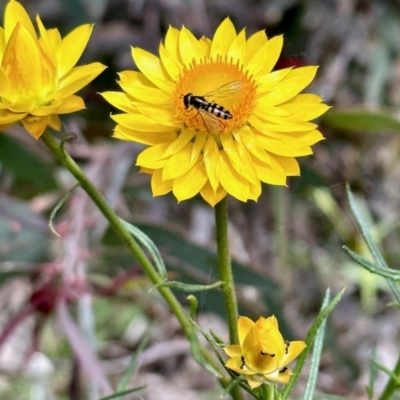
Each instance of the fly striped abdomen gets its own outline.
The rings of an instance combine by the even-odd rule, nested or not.
[[[183,101],[186,108],[192,107],[198,110],[204,110],[210,114],[222,119],[232,119],[232,114],[226,109],[222,106],[215,103],[208,102],[204,97],[200,96],[194,96],[191,92],[183,96]]]

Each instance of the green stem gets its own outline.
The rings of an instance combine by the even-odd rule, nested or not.
[[[275,385],[271,384],[265,384],[263,385],[264,389],[265,397],[264,396],[265,400],[275,400]]]
[[[222,288],[223,292],[228,322],[230,338],[230,343],[234,344],[238,343],[237,325],[238,317],[238,312],[237,301],[229,251],[228,236],[228,214],[227,212],[226,197],[215,206],[216,229],[216,233],[218,257],[218,265],[220,278],[224,283]]]
[[[110,207],[104,198],[86,176],[80,168],[61,145],[56,141],[50,133],[46,131],[41,137],[46,146],[71,173],[78,181],[82,189],[86,192],[115,230],[134,256],[154,284],[161,284],[163,280],[139,245],[122,223],[120,219]],[[192,341],[196,336],[193,327],[190,321],[179,302],[169,288],[159,286],[158,290],[172,311],[179,321],[187,337]]]
[[[392,378],[390,378],[384,390],[378,399],[379,400],[390,400],[394,398],[393,396],[396,391],[400,389],[397,382]],[[393,375],[396,377],[400,377],[400,356],[397,361],[396,365],[393,371]]]

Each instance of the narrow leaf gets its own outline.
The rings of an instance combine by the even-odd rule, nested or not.
[[[370,272],[395,281],[400,280],[400,271],[389,268],[381,268],[373,264],[348,248],[347,246],[343,246],[343,248],[348,255],[355,261]]]
[[[376,365],[374,364],[373,360],[376,359],[377,353],[377,346],[374,346],[372,350],[370,362],[369,375],[369,382],[367,388],[366,386],[366,390],[368,394],[368,398],[369,400],[373,400],[375,381],[376,383],[378,369]]]
[[[128,394],[141,390],[146,386],[141,386],[143,387],[134,388],[122,391],[112,394],[112,395],[101,398],[100,400],[108,400],[117,399],[122,397]]]
[[[139,358],[142,354],[149,341],[149,336],[147,335],[146,334],[140,342],[131,360],[129,365],[126,370],[124,374],[121,378],[117,385],[117,391],[119,392],[124,391],[135,371],[137,367]]]
[[[163,287],[169,287],[176,288],[183,291],[189,292],[193,292],[207,290],[218,288],[224,285],[222,281],[215,282],[214,284],[206,285],[186,284],[181,282],[175,281],[166,281],[159,284],[153,286],[154,288]]]
[[[299,357],[296,365],[293,371],[293,374],[288,384],[284,388],[281,393],[283,399],[287,399],[295,384],[299,377],[301,371],[306,361],[306,359],[310,351],[315,338],[320,327],[329,314],[331,313],[338,303],[342,297],[344,293],[345,289],[342,289],[334,298],[329,304],[329,305],[321,310],[317,317],[314,321],[308,333],[306,341],[307,347],[303,351]]]
[[[166,278],[166,268],[164,262],[158,249],[152,240],[144,233],[142,231],[126,221],[122,219],[119,219],[125,227],[149,253],[153,259],[157,269],[161,277]]]
[[[53,223],[54,217],[55,219],[56,214],[65,203],[68,199],[74,190],[79,186],[80,186],[79,183],[78,183],[69,190],[66,194],[58,203],[53,209],[50,215],[48,224],[50,229],[56,236],[61,237],[55,229]]]
[[[349,202],[350,207],[355,218],[361,231],[363,237],[375,261],[380,268],[385,269],[389,268],[377,246],[373,240],[371,235],[367,224],[361,213],[359,208],[351,191],[349,185],[346,185],[346,190]],[[395,283],[391,280],[387,278],[387,282],[391,290],[393,295],[400,304],[400,292]]]
[[[313,400],[314,392],[319,371],[319,367],[325,332],[326,324],[326,319],[325,319],[318,330],[314,340],[313,348],[313,352],[311,360],[309,376],[303,398],[303,400]],[[330,298],[330,290],[328,287],[321,308],[321,312],[328,305]]]

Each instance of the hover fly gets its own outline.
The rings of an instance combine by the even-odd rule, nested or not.
[[[223,85],[220,87],[200,96],[189,93],[182,96],[184,105],[186,109],[192,108],[198,111],[208,129],[213,132],[218,132],[224,129],[224,126],[221,121],[222,120],[232,119],[232,115],[231,112],[215,102],[215,98],[222,98],[234,94],[242,88],[242,81],[233,81]]]

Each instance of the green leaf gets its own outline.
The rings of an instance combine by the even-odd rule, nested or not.
[[[368,400],[372,400],[374,396],[374,390],[375,384],[377,377],[378,369],[376,365],[374,364],[373,360],[376,359],[377,353],[377,346],[374,346],[371,353],[370,363],[369,374],[369,380],[368,385],[366,388],[366,390],[368,394]]]
[[[57,184],[52,173],[53,170],[31,152],[27,151],[19,142],[4,134],[0,134],[0,163],[14,175],[18,179],[27,183],[33,183],[38,188],[45,191],[53,190],[57,188]]]
[[[131,359],[130,363],[124,374],[121,378],[117,385],[117,392],[121,392],[125,390],[138,365],[138,361],[149,341],[149,336],[145,335],[142,339],[137,348],[132,358]]]
[[[100,400],[108,400],[117,399],[122,397],[126,395],[131,393],[136,392],[143,389],[144,387],[145,386],[140,386],[142,387],[134,388],[122,391],[112,394],[112,395],[101,398]]]
[[[369,131],[373,132],[392,131],[396,131],[400,132],[400,119],[388,111],[383,110],[373,111],[361,108],[359,109],[345,110],[333,109],[329,110],[322,118],[323,122],[328,126],[347,131]]]
[[[346,191],[349,202],[350,207],[353,214],[356,220],[361,231],[363,237],[375,261],[381,269],[389,269],[389,268],[377,246],[371,236],[368,225],[363,216],[360,210],[350,189],[349,185],[346,185]],[[391,280],[387,278],[387,282],[391,290],[393,295],[398,303],[400,303],[400,292],[398,288],[395,283]]]
[[[293,374],[289,382],[283,389],[281,392],[283,399],[288,399],[291,392],[296,382],[305,363],[314,341],[320,327],[324,321],[337,305],[344,293],[345,289],[342,289],[328,305],[321,310],[317,317],[314,321],[308,333],[306,341],[307,347],[303,351],[299,357],[296,365],[293,371]]]
[[[313,397],[317,379],[319,370],[319,367],[324,338],[326,325],[326,319],[325,319],[318,330],[316,335],[314,339],[313,348],[313,352],[310,365],[310,369],[309,376],[305,390],[303,398],[305,400],[313,400]],[[328,287],[321,308],[321,312],[328,305],[330,298],[330,290]]]
[[[48,224],[50,229],[55,235],[59,237],[60,236],[54,227],[53,222],[54,219],[56,214],[59,210],[66,202],[74,190],[78,187],[79,187],[79,183],[75,185],[74,185],[58,203],[53,209],[50,215],[49,220],[49,224]]]
[[[373,264],[348,248],[347,246],[343,246],[343,248],[348,255],[355,261],[364,268],[370,272],[395,281],[400,280],[400,271],[389,268],[381,268]]]
[[[321,395],[316,395],[314,398],[314,400],[350,400],[349,398],[335,395],[319,394]]]
[[[205,285],[200,285],[186,284],[181,282],[175,281],[166,281],[161,283],[154,286],[154,288],[161,287],[171,287],[184,291],[188,292],[192,292],[208,290],[218,288],[222,286],[224,282],[220,281],[213,283],[215,284]]]
[[[125,227],[132,235],[144,248],[150,254],[153,259],[158,272],[162,278],[166,278],[166,270],[164,262],[159,251],[157,247],[151,239],[143,231],[124,220],[120,218],[120,220]]]

